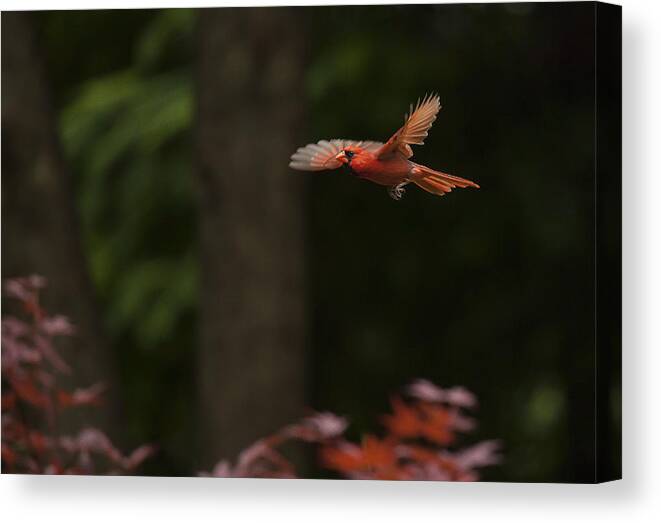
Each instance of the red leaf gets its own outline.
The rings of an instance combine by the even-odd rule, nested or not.
[[[454,435],[452,431],[452,427],[453,417],[445,408],[430,404],[422,404],[421,408],[425,415],[425,421],[422,426],[420,434],[430,441],[443,446],[450,444],[454,439]]]
[[[374,469],[381,469],[393,467],[396,463],[396,457],[394,445],[390,442],[385,440],[381,440],[371,435],[367,435],[363,440],[362,447],[362,451],[364,466]]]
[[[15,463],[17,458],[16,454],[8,445],[3,442],[1,446],[1,455],[2,461],[6,463],[9,467],[13,467]]]
[[[391,402],[393,413],[392,415],[387,415],[383,417],[383,422],[387,429],[394,435],[401,438],[413,438],[418,437],[421,431],[421,421],[418,411],[414,408],[407,405],[399,398],[393,398]]]
[[[50,439],[43,434],[39,432],[35,431],[31,431],[28,436],[29,444],[32,449],[38,454],[43,454],[50,446]]]
[[[57,391],[58,404],[62,407],[80,406],[89,405],[99,405],[101,402],[101,395],[105,388],[104,384],[99,383],[85,389],[76,389],[72,393],[62,390]]]
[[[331,446],[322,447],[320,454],[320,458],[323,464],[330,469],[345,473],[348,473],[360,470],[364,467],[364,462],[361,448],[356,445],[351,443],[343,442],[342,444]]]
[[[11,384],[13,389],[19,398],[35,406],[43,409],[49,407],[49,399],[47,395],[42,392],[37,388],[32,380],[28,379],[24,379],[20,380],[14,379]]]
[[[13,391],[5,394],[2,394],[1,399],[1,404],[3,412],[13,409],[16,403],[16,395]]]

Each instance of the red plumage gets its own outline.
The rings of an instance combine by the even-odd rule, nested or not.
[[[292,155],[290,166],[295,169],[313,171],[335,169],[344,166],[352,175],[389,187],[389,193],[395,199],[400,199],[404,192],[404,186],[412,182],[428,192],[442,196],[456,187],[464,188],[469,187],[480,188],[477,184],[469,180],[443,173],[410,161],[413,154],[410,145],[422,145],[441,107],[437,95],[425,97],[417,103],[415,109],[411,106],[410,113],[406,116],[404,125],[385,143],[370,141],[360,141],[337,139],[328,141],[324,140],[300,148]]]

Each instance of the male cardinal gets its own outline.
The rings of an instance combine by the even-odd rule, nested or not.
[[[418,101],[414,109],[411,104],[409,114],[405,115],[404,124],[386,143],[371,141],[359,141],[342,139],[324,140],[299,148],[291,157],[290,167],[298,170],[311,171],[330,170],[343,167],[352,175],[389,187],[389,195],[396,200],[400,200],[405,191],[404,187],[411,182],[431,193],[441,196],[457,187],[464,188],[469,187],[480,188],[477,184],[469,180],[447,174],[410,161],[413,154],[410,145],[422,145],[441,107],[438,95],[429,95]]]

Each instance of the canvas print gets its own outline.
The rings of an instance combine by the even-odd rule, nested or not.
[[[2,12],[2,474],[71,474],[424,481],[601,482],[621,477],[621,261],[621,8],[593,2]]]

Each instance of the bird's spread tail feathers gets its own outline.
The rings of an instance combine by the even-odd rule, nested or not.
[[[452,189],[457,187],[462,188],[472,187],[479,188],[479,185],[469,180],[437,171],[422,165],[416,164],[411,171],[411,181],[423,189],[433,194],[440,195],[451,192]]]

